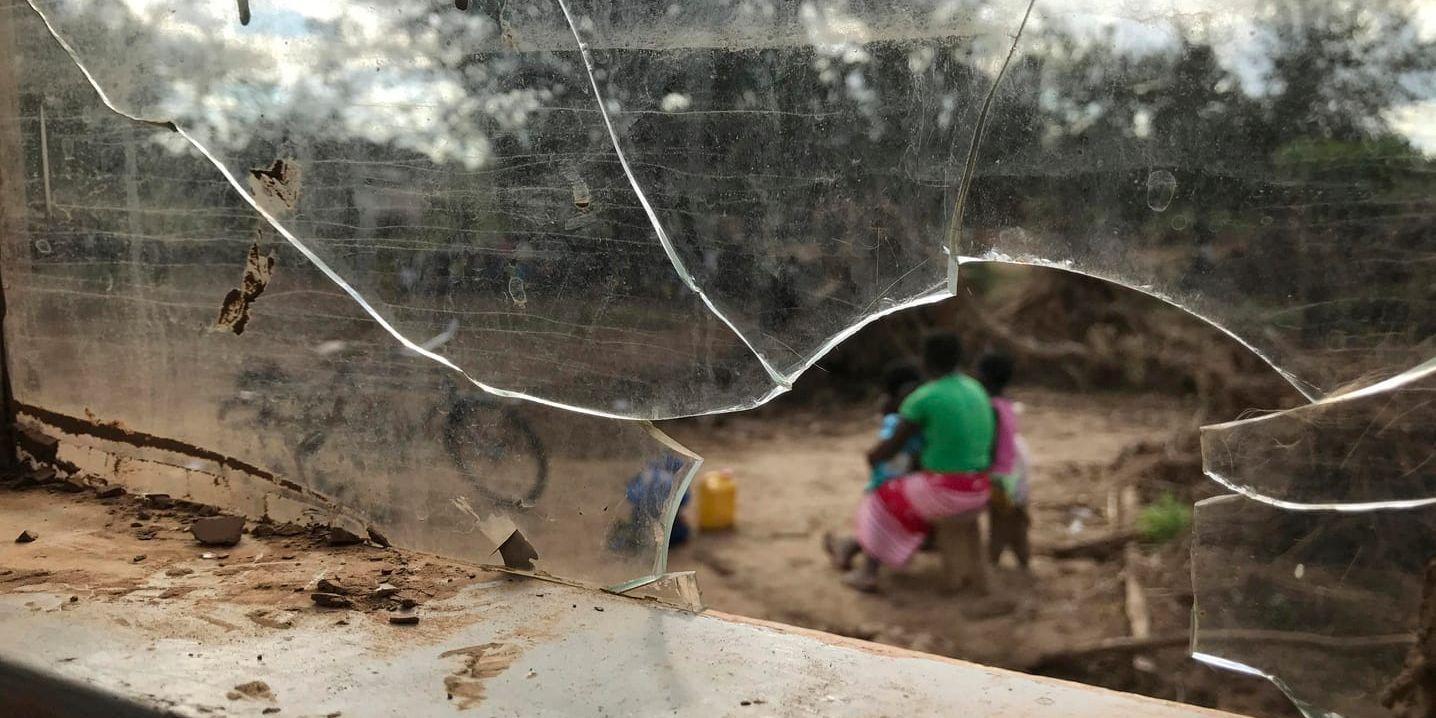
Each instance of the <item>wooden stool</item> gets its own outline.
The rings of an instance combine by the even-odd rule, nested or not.
[[[988,590],[988,579],[979,520],[982,512],[971,513],[944,518],[933,521],[934,545],[939,553],[952,591],[966,587],[971,587],[977,594],[986,594]]]

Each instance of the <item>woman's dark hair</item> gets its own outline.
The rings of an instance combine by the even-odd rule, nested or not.
[[[885,370],[882,381],[884,393],[891,397],[895,397],[905,392],[912,385],[922,383],[922,375],[916,367],[908,362],[899,362],[891,365]]]
[[[995,396],[1000,395],[1009,383],[1014,373],[1015,363],[1012,357],[1004,353],[998,352],[990,352],[983,355],[979,360],[977,368],[977,378],[983,385],[989,395]]]
[[[930,334],[925,340],[924,347],[924,358],[925,368],[934,376],[945,375],[956,371],[961,363],[962,355],[961,342],[957,335],[947,332]]]

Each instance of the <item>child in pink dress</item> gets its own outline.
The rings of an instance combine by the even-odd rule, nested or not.
[[[991,465],[988,470],[992,487],[988,508],[990,529],[989,560],[996,565],[1004,552],[1010,547],[1021,569],[1026,570],[1030,561],[1027,467],[1026,448],[1018,432],[1016,406],[1003,393],[1013,374],[1014,362],[1010,356],[993,352],[979,359],[976,377],[983,385],[991,399],[996,424]]]

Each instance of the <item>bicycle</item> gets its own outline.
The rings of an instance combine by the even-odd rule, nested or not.
[[[335,370],[328,380],[319,384],[299,380],[272,361],[242,369],[235,379],[235,395],[221,402],[217,416],[224,422],[243,412],[242,421],[265,438],[276,435],[283,441],[296,478],[303,484],[342,498],[345,482],[332,482],[308,466],[342,426],[345,430],[403,446],[438,432],[442,449],[456,470],[477,493],[495,503],[522,509],[532,508],[548,487],[548,459],[544,442],[519,409],[517,401],[498,398],[474,388],[465,388],[448,373],[442,374],[441,397],[415,421],[379,422],[375,417],[396,415],[392,404],[376,392],[365,392],[359,381],[363,369],[373,367],[384,355],[331,342],[321,346],[319,354]],[[366,375],[387,378],[395,374],[388,372]]]

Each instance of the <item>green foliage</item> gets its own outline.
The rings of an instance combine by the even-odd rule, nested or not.
[[[1155,502],[1142,508],[1137,520],[1138,530],[1144,540],[1153,543],[1164,543],[1177,538],[1188,530],[1192,521],[1192,513],[1191,506],[1179,500],[1168,492]]]

